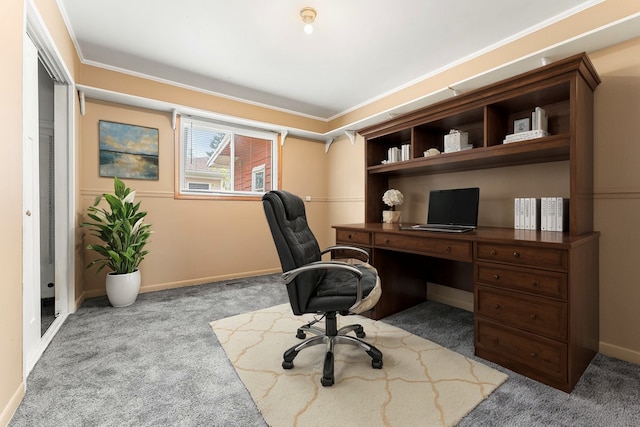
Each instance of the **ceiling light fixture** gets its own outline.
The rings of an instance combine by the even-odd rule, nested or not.
[[[311,34],[313,31],[313,23],[315,19],[317,14],[316,10],[310,7],[306,7],[301,10],[300,15],[302,20],[305,24],[304,29],[305,34]]]

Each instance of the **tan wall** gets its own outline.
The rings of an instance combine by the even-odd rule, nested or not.
[[[427,194],[430,189],[439,189],[469,187],[477,187],[481,188],[478,221],[479,226],[513,227],[513,198],[518,197],[569,197],[569,179],[568,162],[559,162],[490,169],[447,174],[440,174],[411,178],[400,178],[391,181],[390,185],[400,190],[407,199],[400,208],[402,220],[409,222],[425,222],[427,218]]]
[[[98,176],[98,121],[104,120],[150,127],[159,129],[159,180],[123,180],[127,185],[136,191],[136,198],[142,202],[142,209],[148,212],[147,221],[152,224],[153,235],[148,246],[149,253],[141,265],[142,279],[141,292],[203,283],[230,278],[264,274],[279,271],[278,259],[259,200],[187,200],[174,198],[175,166],[175,143],[170,114],[87,99],[85,116],[81,116],[82,130],[82,152],[79,162],[82,167],[80,177],[82,213],[94,202],[96,196],[113,190],[113,178]],[[312,196],[312,200],[324,200],[326,196],[325,178],[328,165],[320,143],[288,137],[282,149],[282,188],[298,194]],[[104,277],[106,270],[96,276],[94,269],[84,270],[84,286],[85,298],[104,294]],[[314,229],[323,230],[328,227],[325,211],[326,203],[307,203],[309,222]],[[91,251],[85,251],[83,265],[96,257]],[[80,246],[85,247],[90,237]]]
[[[595,180],[594,184],[595,200],[595,210],[594,227],[601,232],[600,249],[600,328],[601,352],[640,364],[640,286],[640,227],[638,223],[640,214],[640,38],[632,41],[595,53],[591,57],[602,79],[595,96]]]
[[[0,51],[5,57],[14,58],[10,61],[3,61],[3,65],[0,69],[0,117],[2,121],[3,136],[1,142],[3,155],[0,161],[0,180],[2,203],[0,211],[0,234],[2,238],[0,249],[0,269],[3,273],[0,301],[0,372],[0,425],[5,425],[23,394],[22,379],[22,190],[22,88],[23,0],[5,0],[0,3],[0,15],[2,19],[0,30]]]
[[[365,179],[364,164],[364,138],[357,134],[353,144],[347,136],[339,137],[332,143],[327,154],[331,167],[327,176],[329,211],[328,216],[330,225],[357,223],[364,222],[364,183]],[[335,230],[327,229],[330,244],[335,244]]]
[[[301,116],[252,104],[244,103],[240,101],[217,96],[202,92],[195,92],[191,90],[167,84],[88,65],[83,65],[80,79],[77,83],[88,86],[144,98],[169,102],[178,106],[183,106],[234,117],[268,123],[320,133],[328,132],[328,125],[326,121]]]

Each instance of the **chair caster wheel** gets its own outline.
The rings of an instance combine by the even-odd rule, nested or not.
[[[285,369],[292,369],[294,366],[293,361],[283,361],[282,363],[282,367]]]
[[[305,339],[306,337],[306,333],[299,329],[298,329],[296,334],[296,338],[301,339]]]
[[[381,369],[383,365],[383,361],[382,360],[376,361],[377,360],[372,360],[372,368],[377,369]]]
[[[360,328],[355,329],[355,331],[356,337],[361,339],[366,337],[366,334],[362,326],[358,327]]]
[[[331,386],[334,384],[334,379],[332,378],[327,378],[323,377],[322,376],[321,381],[322,386],[326,387]]]

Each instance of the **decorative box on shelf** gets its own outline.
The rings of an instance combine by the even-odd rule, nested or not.
[[[541,130],[530,130],[532,131],[521,132],[507,135],[503,141],[504,145],[505,144],[533,139],[545,137],[551,135],[547,131]]]
[[[473,148],[473,146],[468,144],[468,134],[469,133],[453,129],[449,133],[444,136],[444,152],[446,153],[455,152],[459,151]]]
[[[505,139],[503,141],[504,144],[549,136],[548,127],[548,116],[546,111],[540,107],[536,107],[534,111],[531,114],[531,129],[529,129],[529,118],[514,120],[514,133],[506,135]]]

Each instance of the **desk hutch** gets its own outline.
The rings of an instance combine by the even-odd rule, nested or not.
[[[365,139],[365,224],[336,225],[336,242],[360,246],[370,252],[373,265],[379,270],[383,285],[383,296],[370,316],[379,319],[426,300],[426,281],[443,284],[462,283],[461,288],[474,292],[474,354],[559,389],[570,392],[599,349],[598,264],[598,232],[593,231],[593,93],[600,80],[588,57],[581,54],[452,98],[359,131]],[[385,207],[381,198],[391,178],[486,169],[557,161],[564,161],[569,169],[569,229],[563,233],[481,226],[475,231],[458,235],[418,231],[400,231],[396,225],[379,223]],[[503,137],[514,132],[514,120],[529,116],[536,106],[548,111],[548,128],[550,136],[503,145]],[[443,152],[444,136],[451,128],[467,132],[474,149],[425,157],[422,152],[434,147]],[[410,160],[384,164],[389,147],[397,147],[410,143]]]

